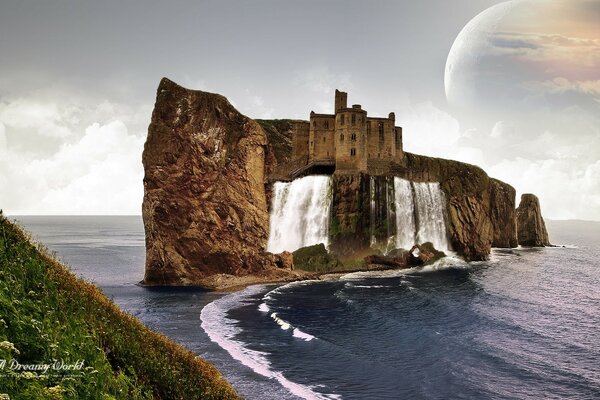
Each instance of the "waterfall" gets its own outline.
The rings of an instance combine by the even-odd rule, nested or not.
[[[445,208],[446,202],[444,194],[439,183],[422,183],[412,182],[396,177],[394,181],[396,217],[396,247],[408,249],[417,243],[431,242],[437,250],[451,251],[448,239]]]
[[[397,228],[396,239],[396,248],[410,249],[416,242],[416,225],[415,220],[413,191],[410,183],[412,182],[396,177],[394,179],[395,200],[396,210],[396,224]]]
[[[322,243],[328,246],[329,220],[332,195],[330,194],[331,176],[308,176],[289,182],[278,182],[274,183],[270,220],[270,234],[266,250],[273,253],[279,253],[283,251],[293,251],[303,247]]]
[[[377,241],[375,236],[376,220],[376,197],[375,178],[371,175],[369,186],[370,194],[369,199],[370,197],[370,240],[371,248],[375,246]]]
[[[382,251],[386,252],[394,248],[395,244],[396,222],[395,210],[394,179],[391,177],[378,177],[370,176],[370,229],[371,247],[379,247]]]
[[[445,211],[446,203],[444,194],[440,187],[440,183],[413,183],[418,228],[416,236],[418,243],[431,242],[435,248],[444,251],[450,250],[446,225]]]

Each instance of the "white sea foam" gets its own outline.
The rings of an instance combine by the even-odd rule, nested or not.
[[[211,340],[229,353],[233,358],[257,373],[268,378],[274,379],[294,395],[306,399],[340,399],[340,395],[318,393],[312,390],[314,387],[298,384],[287,379],[281,372],[272,370],[270,363],[266,357],[267,353],[246,348],[244,342],[233,338],[243,331],[236,325],[236,321],[227,317],[227,312],[231,309],[244,304],[250,296],[254,295],[263,290],[265,286],[251,286],[243,291],[225,296],[207,305],[202,309],[200,317],[201,325]],[[299,330],[294,336],[305,334]]]
[[[349,273],[341,276],[340,280],[348,281],[352,281],[368,279],[391,278],[406,275],[409,269],[403,269],[401,270],[394,270],[372,271],[366,271]]]
[[[294,328],[293,333],[293,335],[294,337],[302,339],[306,341],[310,341],[317,338],[313,336],[304,332],[297,328]]]
[[[348,288],[368,289],[377,288],[381,288],[390,287],[392,286],[386,285],[360,285],[354,284],[350,282],[347,282],[344,286]]]
[[[290,329],[291,327],[291,325],[286,321],[282,319],[277,316],[277,313],[273,313],[272,312],[271,317],[279,326],[280,324],[281,329],[286,330]]]
[[[268,313],[270,310],[267,304],[265,303],[261,303],[258,308],[259,311],[266,313]]]
[[[286,290],[296,286],[302,286],[310,284],[317,282],[322,282],[319,280],[303,280],[301,281],[294,281],[281,286],[279,286],[272,290],[266,293],[262,298],[263,302],[267,302],[272,299],[274,295],[280,294]]]
[[[410,268],[398,270],[368,271],[349,273],[342,276],[338,279],[346,281],[354,281],[368,279],[393,278],[416,273],[431,272],[447,269],[467,269],[471,268],[475,265],[482,264],[479,262],[467,262],[454,253],[449,253],[449,255],[440,259],[431,265],[423,266],[417,266]],[[365,287],[373,287],[376,285],[369,285]],[[354,285],[355,287],[359,287],[358,285]]]

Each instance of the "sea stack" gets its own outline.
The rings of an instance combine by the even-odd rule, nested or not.
[[[541,212],[539,200],[534,194],[523,194],[517,211],[518,244],[522,246],[533,247],[538,247],[551,246],[545,224]]]
[[[240,113],[221,95],[186,89],[163,77],[158,89],[155,106],[142,159],[145,173],[144,182],[143,216],[146,242],[146,265],[144,283],[148,285],[198,285],[204,277],[220,273],[243,275],[261,270],[267,261],[263,253],[268,238],[269,218],[265,193],[265,150],[268,140],[260,125]]]

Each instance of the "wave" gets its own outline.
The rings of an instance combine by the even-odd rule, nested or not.
[[[277,313],[273,313],[272,312],[271,317],[283,330],[287,330],[291,328],[292,327],[291,324],[286,321],[282,319],[277,316]]]
[[[312,335],[306,333],[297,328],[294,328],[293,333],[293,335],[294,337],[302,339],[306,341],[312,341],[310,340],[316,339],[316,337]]]
[[[362,285],[354,284],[350,282],[346,282],[344,286],[347,288],[369,289],[374,288],[384,288],[391,287],[393,286],[385,285]]]
[[[458,256],[451,255],[442,258],[430,265],[420,266],[421,267],[412,268],[411,271],[420,273],[433,272],[452,269],[470,269],[474,266],[481,263],[475,262],[468,262]]]
[[[271,300],[273,295],[280,294],[284,291],[293,287],[298,286],[302,286],[316,283],[320,283],[323,281],[319,280],[312,279],[310,280],[305,280],[295,281],[279,286],[272,290],[266,293],[263,297],[263,301]]]
[[[349,273],[342,276],[338,279],[346,281],[357,281],[369,279],[393,278],[413,274],[426,273],[454,269],[470,269],[474,266],[483,264],[483,262],[468,262],[453,253],[443,258],[430,265],[422,266],[416,266],[411,268],[395,270],[364,271]],[[378,287],[375,285],[366,285],[363,287]]]
[[[316,282],[320,282],[315,280],[311,280],[307,281],[303,281],[293,282],[279,287],[269,292],[263,296],[263,303],[259,306],[259,310],[263,312],[268,312],[271,310],[266,303],[267,301],[272,300],[272,296],[275,294],[281,294],[283,290],[288,289],[295,286],[300,286]],[[302,331],[298,328],[293,326],[288,322],[280,318],[276,312],[274,312],[269,316],[284,330],[288,330],[293,328],[293,337],[295,337],[307,341],[318,339],[314,336],[309,334]]]
[[[314,392],[312,387],[295,383],[286,378],[281,372],[273,370],[270,363],[266,357],[268,353],[249,349],[245,347],[245,343],[239,340],[233,339],[243,330],[236,325],[236,321],[227,317],[227,312],[247,302],[250,297],[259,293],[264,290],[264,286],[257,285],[249,287],[240,292],[227,295],[210,303],[203,308],[200,316],[201,326],[212,341],[228,352],[233,358],[260,375],[275,380],[294,395],[304,399],[340,399],[340,395],[332,394],[325,394]],[[303,334],[309,336],[300,331],[294,333],[296,337]]]
[[[261,303],[258,308],[259,311],[266,313],[268,313],[270,310],[267,304],[265,303]]]

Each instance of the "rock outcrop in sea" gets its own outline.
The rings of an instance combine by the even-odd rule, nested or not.
[[[258,123],[238,112],[224,96],[186,89],[163,77],[158,88],[155,106],[142,159],[145,172],[144,183],[143,215],[146,244],[146,263],[144,283],[151,285],[197,285],[205,277],[220,273],[235,275],[252,274],[272,266],[274,259],[264,254],[269,228],[269,216],[265,191],[265,176],[268,145],[264,130]]]
[[[268,178],[277,166],[290,161],[292,120],[253,120],[241,114],[221,95],[186,89],[165,78],[160,83],[143,155],[144,185],[143,217],[146,235],[146,268],[144,283],[150,285],[193,285],[206,286],[218,276],[238,277],[275,274],[280,278],[294,268],[289,252],[277,255],[266,252],[269,235],[269,216],[273,184]],[[368,256],[398,248],[408,248],[419,241],[433,241],[438,250],[456,252],[467,260],[486,260],[492,247],[541,246],[550,244],[536,197],[524,194],[520,208],[515,212],[515,189],[503,182],[489,177],[481,168],[460,162],[405,153],[403,163],[383,172],[333,174],[329,191],[331,208],[327,207],[329,223],[324,243],[335,258],[352,265]],[[435,238],[426,237],[437,228]],[[440,222],[441,228],[429,225]]]
[[[519,245],[529,247],[538,247],[551,246],[550,242],[544,221],[542,217],[539,199],[533,194],[523,194],[518,208],[516,212],[517,216],[518,238]]]

